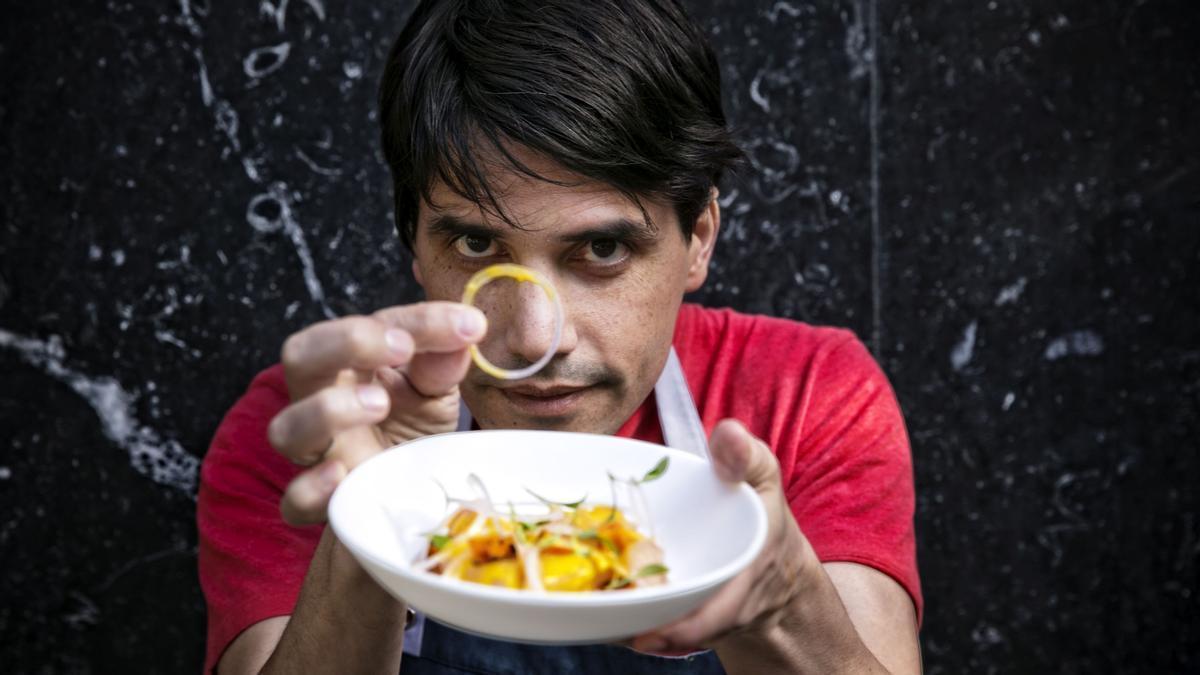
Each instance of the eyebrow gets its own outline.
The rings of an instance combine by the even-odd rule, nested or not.
[[[453,216],[444,214],[434,217],[429,225],[431,235],[440,236],[446,238],[466,236],[497,238],[502,238],[503,231],[498,228],[462,220]]]
[[[618,218],[600,223],[583,230],[562,235],[558,238],[565,243],[580,243],[598,240],[609,239],[647,243],[655,240],[657,233],[657,229],[641,221],[624,218]]]
[[[579,243],[607,239],[637,242],[652,242],[656,237],[658,229],[642,221],[625,218],[617,218],[591,226],[582,230],[561,235],[558,240],[564,243]],[[449,214],[442,214],[434,218],[429,224],[430,234],[446,238],[469,236],[503,240],[506,229],[463,220]]]

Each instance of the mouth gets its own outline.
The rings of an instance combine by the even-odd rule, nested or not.
[[[500,389],[501,394],[516,408],[525,414],[534,417],[560,417],[574,412],[587,392],[592,389],[592,386],[570,386],[566,385],[536,386],[529,384]]]

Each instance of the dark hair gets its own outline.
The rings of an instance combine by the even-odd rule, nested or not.
[[[573,172],[618,188],[641,206],[640,195],[673,203],[686,237],[709,200],[712,186],[743,157],[727,128],[721,104],[719,66],[707,39],[675,0],[421,0],[391,50],[382,78],[379,100],[384,153],[393,177],[397,231],[406,245],[412,248],[420,199],[428,201],[434,182],[439,181],[512,225],[486,181],[487,167],[496,163],[550,183],[513,156],[513,147],[524,147],[550,158]]]

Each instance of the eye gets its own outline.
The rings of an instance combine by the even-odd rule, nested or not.
[[[464,235],[454,241],[454,247],[461,255],[471,258],[481,258],[496,254],[495,247],[496,249],[495,240],[490,237],[478,235]]]
[[[585,259],[589,262],[604,265],[617,263],[625,259],[628,252],[628,246],[615,239],[597,239],[586,245],[583,252]]]

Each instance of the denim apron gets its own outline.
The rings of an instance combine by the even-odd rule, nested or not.
[[[617,645],[543,646],[490,639],[456,630],[418,612],[405,632],[401,675],[459,675],[463,674],[520,675],[539,673],[568,674],[606,674],[634,675],[639,673],[716,675],[725,672],[715,654],[709,650],[680,657],[663,657],[644,654]],[[708,458],[707,439],[676,354],[673,347],[654,391],[660,420],[666,445]],[[460,410],[459,431],[470,430],[472,419],[464,404]]]

